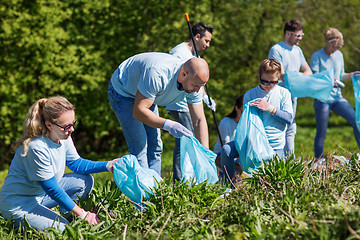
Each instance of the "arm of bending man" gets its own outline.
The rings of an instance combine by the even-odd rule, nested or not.
[[[209,148],[209,144],[208,127],[206,118],[204,112],[203,108],[203,104],[189,104],[188,102],[188,105],[192,121],[193,124],[195,137],[199,140],[201,144],[205,146],[207,148]]]
[[[149,109],[155,101],[152,99],[147,98],[138,91],[137,92],[135,98],[133,112],[133,117],[139,121],[151,127],[156,128],[162,128],[163,125],[166,119],[159,116]]]

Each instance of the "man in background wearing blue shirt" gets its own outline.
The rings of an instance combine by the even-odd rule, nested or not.
[[[290,20],[285,24],[284,31],[284,40],[274,45],[270,50],[268,57],[270,59],[275,59],[280,62],[282,66],[285,73],[288,71],[294,71],[298,72],[301,70],[304,75],[312,75],[312,71],[307,63],[302,51],[300,47],[298,46],[304,35],[303,30],[303,25],[297,20]],[[284,154],[287,155],[291,152],[294,152],[294,145],[296,130],[296,124],[294,119],[293,123],[288,126],[286,133],[286,143],[284,149]],[[295,118],[297,103],[297,98],[292,98],[293,112]]]
[[[197,51],[202,51],[210,46],[210,42],[212,37],[213,27],[206,25],[205,23],[199,22],[192,27],[192,31],[194,38],[195,46],[194,45],[192,41],[191,34],[186,41],[179,44],[169,51],[170,54],[177,57],[183,61],[185,61],[191,58],[196,57],[195,51],[195,47]],[[193,131],[193,126],[191,118],[187,104],[186,98],[179,102],[172,104],[166,106],[166,109],[173,118],[184,126],[191,131]],[[180,163],[180,139],[176,137],[175,144],[173,154],[173,180],[181,180],[182,176],[181,168]],[[211,107],[208,100],[209,98],[204,91],[203,99],[206,104],[215,112],[215,102],[211,98]]]

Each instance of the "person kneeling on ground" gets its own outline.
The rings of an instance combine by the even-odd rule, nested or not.
[[[34,103],[30,109],[24,123],[23,135],[17,142],[15,155],[12,161],[6,178],[0,192],[0,208],[1,214],[6,220],[12,218],[17,227],[25,226],[25,219],[34,229],[43,230],[53,226],[62,232],[70,221],[50,209],[60,204],[60,212],[70,212],[90,224],[97,225],[99,220],[95,213],[86,211],[75,204],[74,200],[83,199],[92,191],[94,180],[90,173],[112,171],[113,165],[116,160],[101,162],[92,161],[81,158],[77,152],[71,137],[76,121],[74,107],[66,98],[59,96],[47,98],[43,98]],[[73,173],[64,174],[66,165]]]
[[[288,125],[292,123],[294,119],[290,92],[286,89],[277,85],[278,82],[281,76],[281,65],[276,59],[265,59],[260,64],[258,72],[260,85],[246,92],[244,96],[244,105],[248,102],[260,97],[260,100],[254,101],[250,105],[261,109],[263,113],[261,118],[264,126],[266,135],[270,145],[278,156],[284,158],[285,134]],[[240,156],[235,147],[234,140],[224,145],[221,152],[221,164],[224,172],[227,172],[228,177],[231,179],[235,177],[234,165],[234,159]]]

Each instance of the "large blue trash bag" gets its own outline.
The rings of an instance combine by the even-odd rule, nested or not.
[[[258,98],[251,101],[247,102],[244,106],[242,115],[238,124],[236,130],[234,141],[235,146],[239,154],[239,162],[242,168],[246,173],[251,174],[256,167],[260,167],[263,161],[267,162],[276,154],[270,145],[266,135],[264,126],[261,118],[262,114],[262,110],[250,105],[250,103],[260,99]]]
[[[157,188],[156,182],[163,181],[159,174],[155,171],[151,169],[141,167],[138,162],[137,158],[133,155],[129,154],[122,157],[114,163],[113,170],[113,174],[114,180],[119,189],[135,203],[139,209],[142,205],[142,199],[146,200],[149,196],[149,194],[153,194],[152,189]]]
[[[360,131],[360,74],[357,74],[353,76],[352,81],[354,90],[355,102],[356,121],[356,124],[359,131]]]
[[[333,69],[323,71],[314,75],[306,76],[301,73],[292,71],[288,71],[284,76],[285,84],[286,88],[290,91],[292,97],[311,97],[323,101],[327,101],[332,90],[334,86],[334,76]]]
[[[216,166],[215,167],[216,154],[210,150],[204,147],[196,138],[192,137],[186,137],[184,136],[180,138],[180,156],[182,177],[182,181],[194,182],[197,184],[201,183],[207,180],[207,185],[216,183],[219,179],[218,178]]]

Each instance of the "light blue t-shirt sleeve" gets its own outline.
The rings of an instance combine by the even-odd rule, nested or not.
[[[278,61],[283,65],[283,64],[280,52],[277,50],[275,46],[273,46],[270,50],[268,56],[269,59],[274,59]]]
[[[243,106],[244,105],[251,100],[249,94],[249,92],[246,92],[244,96],[243,102]]]
[[[276,50],[275,47],[272,47],[269,52],[268,58],[271,59],[273,59],[278,60],[282,65],[281,57],[279,51]]]
[[[43,181],[49,179],[54,176],[54,172],[52,167],[51,166],[51,159],[50,154],[45,147],[41,146],[36,146],[36,148],[34,148],[30,145],[29,144],[29,149],[25,159],[23,160],[26,160],[25,164],[25,168],[24,168],[30,181]]]
[[[155,99],[158,92],[163,91],[163,86],[165,86],[167,81],[167,76],[164,76],[162,72],[154,68],[148,68],[146,69],[145,69],[142,75],[138,84],[138,88],[139,92],[147,98],[151,99]]]
[[[69,137],[64,144],[66,144],[66,160],[68,161],[75,160],[79,158],[80,158],[80,157],[76,149],[73,141],[71,137]]]
[[[300,58],[301,65],[299,66],[303,66],[308,64],[307,63],[304,55],[303,52],[300,47],[298,47]]]
[[[341,65],[340,69],[339,78],[341,81],[344,74],[345,74],[344,61],[343,54],[338,50],[337,52],[339,53],[339,57],[337,58],[340,63],[340,67]]]
[[[200,92],[194,92],[190,94],[188,94],[186,95],[186,99],[189,104],[202,104],[202,97],[203,93],[201,88],[199,91]]]
[[[285,111],[293,115],[293,108],[291,99],[291,95],[289,91],[288,90],[284,88],[280,88],[281,92],[280,90],[281,93],[280,93],[282,97],[280,104],[280,110]]]
[[[317,54],[318,53],[314,53],[311,57],[310,62],[310,67],[314,75],[315,74],[317,73],[320,72],[320,66],[319,68],[320,62],[320,60]]]

